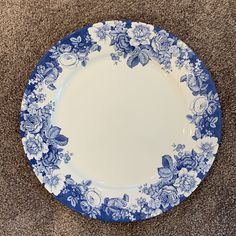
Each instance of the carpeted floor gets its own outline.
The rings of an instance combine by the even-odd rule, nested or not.
[[[151,0],[147,1],[109,0],[84,1],[78,0],[42,0],[38,1],[30,0],[0,0],[0,105],[1,109],[0,118],[0,235],[82,235],[110,235],[125,236],[166,235],[198,235],[211,236],[224,235],[231,236],[236,235],[236,79],[236,56],[235,41],[236,29],[235,25],[236,13],[236,2],[232,0],[204,0],[200,1],[188,0]],[[183,203],[168,213],[143,222],[129,224],[107,223],[88,219],[68,209],[55,200],[41,185],[28,165],[23,150],[19,134],[19,117],[20,105],[24,89],[31,71],[40,58],[54,43],[67,34],[87,24],[112,19],[129,19],[158,25],[178,36],[192,48],[206,64],[214,79],[220,96],[223,113],[223,134],[222,141],[217,158],[207,178],[193,194]]]

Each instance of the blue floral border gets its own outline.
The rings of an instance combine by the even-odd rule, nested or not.
[[[188,197],[205,177],[213,162],[221,135],[221,113],[219,99],[212,79],[204,64],[199,59],[194,52],[174,36],[159,28],[147,24],[128,21],[110,21],[96,24],[86,27],[71,34],[53,46],[40,61],[32,73],[25,91],[21,111],[21,134],[24,147],[31,166],[40,180],[50,192],[54,194],[57,199],[67,206],[85,215],[95,218],[108,221],[125,222],[147,219],[169,210]],[[49,90],[56,90],[55,82],[62,71],[62,66],[86,66],[91,52],[100,51],[104,42],[108,42],[114,49],[114,53],[111,53],[111,58],[117,65],[121,60],[125,60],[130,68],[140,65],[144,66],[151,60],[157,61],[167,73],[171,71],[171,60],[175,58],[175,66],[179,68],[186,67],[190,72],[180,78],[180,82],[186,83],[195,98],[190,113],[186,118],[197,127],[193,138],[196,142],[198,148],[193,150],[186,150],[184,143],[173,145],[174,152],[173,156],[166,155],[162,157],[162,166],[156,170],[160,180],[154,184],[140,186],[139,190],[142,195],[135,204],[130,205],[128,193],[115,198],[103,197],[93,188],[91,180],[87,180],[77,183],[68,175],[60,179],[59,171],[61,162],[68,163],[74,154],[65,151],[64,147],[69,142],[68,138],[61,133],[61,128],[51,124],[50,118],[54,110],[54,105],[53,101],[43,106],[39,105],[45,101],[46,95],[42,90],[42,84],[46,85]]]

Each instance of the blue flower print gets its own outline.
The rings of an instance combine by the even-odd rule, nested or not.
[[[218,99],[219,99],[217,94],[212,94],[214,93],[210,92],[209,93],[203,96],[197,96],[193,101],[191,107],[192,114],[187,115],[187,119],[192,123],[195,125],[196,129],[193,138],[195,140],[202,138],[205,135],[211,136],[213,135],[212,131],[217,127],[219,120],[216,114],[216,116],[215,117],[215,112],[219,109],[220,105]]]
[[[76,66],[77,62],[78,62],[78,58],[76,54],[72,52],[67,52],[63,53],[59,56],[58,61],[61,65],[68,67]]]
[[[163,66],[167,69],[170,69],[171,64],[170,60],[171,61],[172,54],[171,49],[170,51],[172,45],[174,42],[174,40],[173,39],[169,37],[169,35],[166,31],[162,30],[160,30],[157,35],[152,40],[152,41],[151,45],[155,53],[154,57],[157,59],[160,64],[165,65]],[[173,53],[176,53],[174,54],[178,55],[177,48],[174,52],[174,48],[172,49]]]
[[[70,160],[72,155],[74,154],[70,153],[72,154],[66,153],[63,155],[63,159],[65,164],[69,163]]]
[[[189,171],[185,168],[183,168],[179,171],[178,176],[178,177],[175,182],[174,185],[178,190],[178,193],[181,195],[185,195],[183,196],[188,197],[195,189],[199,184],[201,182],[200,178],[197,177],[197,172],[195,171]]]
[[[150,44],[150,40],[155,36],[154,31],[154,27],[151,25],[146,24],[142,23],[133,22],[131,25],[131,29],[130,27],[127,31],[128,35],[130,38],[130,44],[133,46],[147,45]]]
[[[196,114],[198,116],[203,115],[206,110],[208,107],[208,100],[206,96],[200,96],[196,98],[195,98],[192,104],[192,107],[191,108],[194,114]]]
[[[51,114],[54,110],[55,103],[53,102],[48,103],[45,107],[44,105],[42,108],[41,107],[39,111],[44,119],[47,120],[48,120],[49,117],[50,119]]]
[[[117,212],[118,210],[118,212],[126,207],[129,200],[128,197],[128,195],[124,195],[123,198],[106,198],[104,201],[105,207],[106,205],[105,210],[106,214],[109,215]]]
[[[208,159],[209,158],[205,158],[205,156],[201,155],[199,160],[198,167],[197,165],[196,171],[199,173],[201,173],[205,175],[209,170],[211,166],[213,161],[214,161],[214,158]]]
[[[126,24],[125,22],[119,21],[115,21],[113,22],[114,24],[114,31],[117,33],[125,33],[127,31]]]
[[[42,163],[45,167],[49,167],[54,169],[58,169],[59,168],[58,165],[59,165],[61,160],[60,157],[58,150],[58,149],[51,147],[48,152],[48,153],[43,156],[42,159]]]
[[[47,153],[48,151],[48,146],[45,142],[44,144],[42,137],[38,134],[35,136],[31,134],[28,134],[27,137],[25,137],[22,139],[24,147],[24,149],[28,156],[28,158],[34,158],[37,160],[41,159],[43,153]]]
[[[29,106],[28,104],[28,109],[27,110],[29,114],[37,114],[37,112],[40,117],[41,115],[42,114],[38,113],[39,109],[39,107],[37,103],[35,102],[31,103]]]
[[[153,209],[155,209],[160,208],[161,204],[161,203],[160,199],[156,198],[158,199],[152,199],[148,202],[148,206]]]
[[[139,199],[138,202],[138,203],[141,207],[141,211],[145,216],[145,218],[147,218],[153,215],[156,215],[162,213],[161,208],[160,210],[161,203],[160,199],[156,198],[157,199],[151,199],[147,202],[144,198],[142,201],[143,201],[142,203]]]
[[[171,206],[172,207],[179,204],[179,200],[180,202],[176,188],[173,186],[168,186],[168,185],[163,187],[158,191],[158,195],[157,195],[160,200],[161,204],[161,206],[165,209]]]
[[[33,167],[34,173],[35,171],[36,176],[42,175],[43,172],[44,174],[47,173],[47,169],[46,168],[39,159],[39,161],[38,161],[37,162],[37,163],[32,165]]]
[[[183,167],[188,169],[189,170],[195,169],[198,165],[198,158],[197,154],[193,149],[192,152],[185,151],[181,156],[175,156],[177,163],[177,169],[179,170]]]
[[[25,132],[28,132],[34,134],[38,133],[42,128],[43,126],[43,122],[42,118],[39,113],[38,115],[37,113],[35,114],[24,114],[24,121],[21,122],[21,130]]]
[[[176,45],[172,45],[169,49],[169,53],[174,57],[178,58],[180,55],[180,50],[178,46]]]
[[[120,56],[119,55],[115,53],[111,53],[110,56],[111,54],[111,58],[115,63],[116,65],[119,61],[120,63]]]
[[[99,43],[107,41],[109,38],[110,40],[109,34],[109,30],[110,32],[111,27],[108,23],[104,24],[105,23],[96,23],[98,24],[94,24],[92,28],[91,26],[88,30],[89,33],[92,39],[93,40],[99,44]]]
[[[61,173],[57,170],[54,170],[53,173],[47,174],[49,175],[41,176],[39,174],[38,178],[44,183],[45,187],[47,190],[55,195],[57,195],[62,191],[64,184],[64,176],[60,174]]]
[[[166,31],[162,30],[160,30],[157,35],[152,40],[151,44],[154,51],[160,54],[169,54],[169,49],[171,45],[172,45],[174,41],[173,39],[169,37],[169,35]]]
[[[55,85],[54,84],[58,77],[60,72],[62,72],[62,69],[57,62],[49,62],[51,63],[46,63],[47,65],[47,69],[45,71],[44,77],[44,81],[48,88],[52,90],[56,89]]]
[[[219,145],[218,144],[218,139],[215,137],[209,137],[207,136],[197,140],[198,150],[200,152],[206,157],[208,158],[212,158],[217,151]]]
[[[57,185],[58,185],[59,181],[59,177],[56,175],[54,176],[50,177],[52,178],[45,177],[44,179],[44,183],[50,185],[48,186],[53,187]]]
[[[37,102],[36,104],[37,100],[35,93],[31,91],[28,90],[27,89],[23,98],[23,102],[22,103],[24,111],[31,105],[34,104],[36,106],[38,106]],[[32,113],[34,112],[30,112],[28,113]]]
[[[92,189],[90,189],[86,192],[85,197],[89,205],[93,207],[99,207],[101,204],[101,197],[98,193],[98,192]]]
[[[192,74],[187,74],[189,75],[185,75],[180,78],[181,83],[182,82],[186,82],[189,88],[192,92],[192,94],[196,96],[196,95],[200,94],[202,87],[203,84],[202,83],[201,79]]]
[[[130,40],[127,35],[128,34],[122,33],[118,34],[111,42],[111,45],[114,45],[114,49],[117,51],[124,52],[126,54],[132,50],[133,50],[133,48],[130,44],[129,42]]]

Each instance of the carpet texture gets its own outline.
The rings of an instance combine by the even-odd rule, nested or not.
[[[211,236],[224,235],[231,236],[236,235],[236,74],[236,56],[235,41],[236,29],[235,25],[236,13],[236,0],[204,0],[200,1],[188,0],[152,0],[146,1],[136,0],[88,0],[84,1],[80,0],[0,0],[0,105],[1,109],[0,118],[0,235],[70,235],[125,236],[184,235]],[[32,70],[44,53],[57,41],[69,33],[88,24],[111,19],[129,19],[158,25],[177,36],[189,45],[202,59],[212,74],[220,96],[223,114],[223,135],[217,158],[209,174],[199,187],[186,201],[167,213],[143,222],[125,224],[115,223],[109,223],[88,219],[68,209],[55,200],[41,185],[28,164],[23,150],[19,133],[19,111],[25,85]]]

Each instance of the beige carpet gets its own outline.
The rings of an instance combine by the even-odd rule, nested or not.
[[[127,236],[182,235],[213,236],[222,235],[231,236],[236,235],[236,78],[235,66],[236,61],[235,38],[236,0],[230,0],[155,0],[142,1],[114,0],[37,0],[0,0],[0,104],[1,108],[0,119],[0,235],[31,235],[110,235]],[[160,26],[178,36],[192,48],[206,64],[213,76],[220,96],[223,113],[223,137],[217,158],[207,178],[193,194],[186,201],[167,213],[147,221],[129,224],[109,223],[88,219],[68,209],[55,200],[41,185],[28,165],[24,154],[19,135],[19,117],[20,105],[24,89],[31,71],[40,58],[54,43],[67,34],[87,24],[112,19],[130,19],[134,21],[141,21]]]

